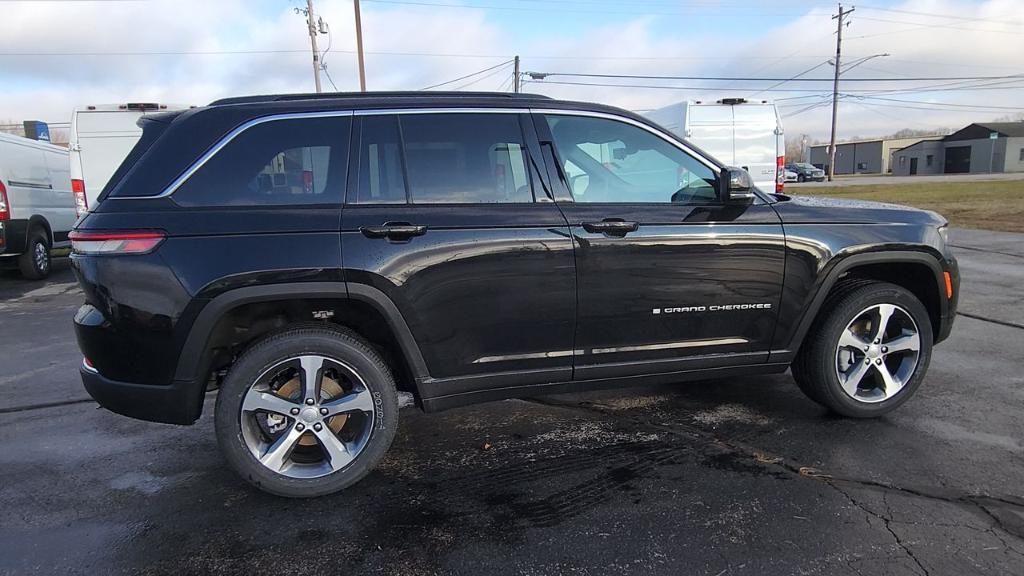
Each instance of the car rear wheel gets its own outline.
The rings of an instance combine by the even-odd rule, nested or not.
[[[352,331],[330,327],[300,327],[271,336],[250,347],[231,368],[217,399],[215,428],[219,445],[231,467],[250,483],[269,493],[289,497],[315,497],[339,491],[364,478],[382,458],[391,444],[396,429],[398,408],[394,381],[389,369],[374,349]]]
[[[907,401],[921,384],[929,364],[932,346],[932,327],[927,311],[912,293],[897,285],[871,281],[853,281],[840,286],[824,304],[825,313],[815,322],[792,368],[794,377],[801,388],[810,398],[844,416],[863,418],[880,416],[893,410]]]
[[[806,177],[802,174],[799,174],[797,178],[797,181],[802,183],[806,181]]]

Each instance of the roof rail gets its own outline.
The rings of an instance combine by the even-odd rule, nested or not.
[[[500,98],[534,100],[550,100],[550,97],[537,94],[497,92],[436,91],[380,91],[376,92],[347,92],[307,93],[245,96],[224,98],[213,101],[208,105],[215,106],[255,103],[306,100],[335,100],[385,98],[450,98],[454,99],[471,98]]]

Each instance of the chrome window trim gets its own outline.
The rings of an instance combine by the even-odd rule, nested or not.
[[[110,196],[108,200],[150,200],[169,197],[197,171],[201,168],[216,154],[243,132],[254,126],[275,121],[299,119],[389,115],[426,114],[461,114],[472,113],[572,115],[599,118],[621,122],[644,130],[666,141],[678,149],[694,157],[717,173],[721,168],[699,153],[680,142],[667,133],[627,117],[609,113],[574,109],[536,108],[468,107],[432,108],[403,108],[369,109],[287,113],[264,116],[252,119],[236,127],[218,141],[187,169],[170,183],[160,194],[149,196]]]
[[[234,139],[243,132],[254,126],[275,121],[298,119],[338,117],[350,117],[354,114],[352,110],[338,111],[308,112],[279,114],[260,117],[252,119],[238,126],[218,141],[187,169],[167,186],[160,194],[151,196],[111,196],[107,199],[128,200],[149,200],[167,197],[171,196],[183,183],[202,167],[215,155]]]

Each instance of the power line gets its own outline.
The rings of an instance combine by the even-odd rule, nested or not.
[[[788,80],[784,80],[774,84],[767,88],[760,90],[751,94],[750,97],[752,97],[763,92],[769,91],[788,82],[795,80],[799,77],[816,69],[828,63],[829,62],[825,61],[819,63],[814,66],[803,71],[797,74]]]
[[[1000,30],[995,29],[975,28],[956,26],[944,23],[923,23],[875,18],[862,16],[860,19],[887,23],[912,25],[916,28],[942,28],[969,31],[973,31],[1019,35],[1024,34],[1024,31]]]
[[[491,78],[496,75],[503,72],[507,73],[508,64],[507,64],[492,70],[486,74],[481,75],[470,81],[453,89],[456,90],[462,90],[470,86],[475,85],[484,80]]]
[[[942,102],[938,102],[922,100],[909,100],[888,98],[876,96],[871,96],[848,94],[843,95],[859,100],[864,99],[875,101],[880,101],[915,104],[922,104],[946,107],[961,108],[981,108],[995,110],[1010,110],[1015,111],[1024,110],[1024,106],[977,105],[969,104]]]
[[[969,21],[988,22],[1009,25],[1022,25],[1023,23],[1008,22],[1004,20],[998,20],[989,18],[969,17],[961,15],[950,15],[916,11],[889,8],[866,5],[858,5],[858,7],[868,10],[889,12],[912,15],[917,15],[938,18],[943,18],[961,21]],[[1012,15],[1006,15],[1006,18],[1012,18]]]
[[[729,81],[794,82],[833,82],[834,78],[787,78],[743,77],[691,76],[642,75],[589,73],[544,72],[525,72],[535,80],[541,80],[553,76],[616,79],[667,80]],[[934,77],[875,78],[856,78],[844,79],[845,82],[910,82],[933,81],[986,80],[999,80],[1022,77],[1021,75],[986,76]]]
[[[428,90],[460,81],[507,65],[513,62],[513,60],[508,60],[498,64],[457,78],[423,88],[420,90]]]

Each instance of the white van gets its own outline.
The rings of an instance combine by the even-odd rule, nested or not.
[[[74,110],[70,129],[70,165],[73,188],[79,212],[84,212],[96,204],[96,199],[114,173],[142,135],[142,129],[136,124],[143,115],[183,109],[189,106],[154,103],[128,103],[124,104],[92,105]]]
[[[725,164],[744,168],[750,173],[757,187],[768,192],[781,192],[783,188],[785,143],[782,124],[774,104],[768,101],[751,102],[741,98],[730,98],[711,102],[691,101],[674,104],[644,114],[651,120],[694,144]]]
[[[68,166],[69,154],[64,148],[13,135],[0,133],[0,266],[9,267],[17,266],[27,279],[40,279],[50,274],[50,249],[69,246],[68,235],[76,221],[76,209]]]

